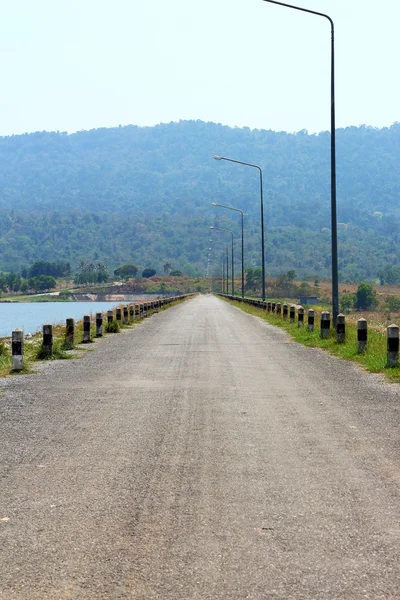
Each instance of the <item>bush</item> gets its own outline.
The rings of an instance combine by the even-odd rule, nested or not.
[[[385,301],[386,307],[389,311],[396,312],[400,311],[400,297],[392,296],[388,296]]]
[[[120,329],[119,323],[117,321],[113,320],[111,323],[107,322],[105,326],[105,332],[108,333],[119,333]]]

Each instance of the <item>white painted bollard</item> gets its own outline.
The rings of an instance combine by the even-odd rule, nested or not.
[[[43,354],[46,356],[52,356],[53,352],[53,328],[51,324],[44,324],[42,329],[43,335],[43,343],[42,341]]]
[[[67,347],[72,348],[74,347],[74,340],[75,326],[74,319],[71,317],[66,319],[65,343]]]
[[[328,311],[324,311],[321,313],[320,332],[321,338],[326,339],[330,337],[330,312]]]
[[[360,354],[366,351],[367,347],[367,339],[368,335],[367,324],[367,320],[363,318],[362,318],[358,320],[357,325],[357,333],[358,349],[358,353]]]
[[[99,313],[96,313],[96,337],[102,337],[103,335],[103,315],[101,312],[97,312]]]
[[[345,326],[345,318],[344,314],[340,314],[337,316],[336,331],[336,339],[337,343],[341,343],[339,344],[345,343],[346,339]]]
[[[308,331],[310,332],[314,331],[315,315],[315,313],[313,309],[309,309],[308,312]]]
[[[90,319],[90,315],[85,315],[83,318],[83,343],[87,343],[91,341],[91,337],[90,326],[91,324]]]
[[[399,354],[399,327],[393,324],[387,328],[387,363],[389,367],[393,367],[398,366]]]
[[[23,370],[24,345],[24,331],[18,328],[12,331],[12,371],[19,371]]]
[[[295,307],[296,306],[292,305],[290,307],[289,317],[290,315],[289,321],[290,319],[290,323],[294,323],[295,321]]]

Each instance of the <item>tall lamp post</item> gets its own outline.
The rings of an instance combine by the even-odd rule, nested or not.
[[[244,214],[242,210],[232,207],[223,205],[216,203],[212,203],[212,206],[216,207],[220,207],[241,213],[241,248],[242,254],[241,252],[242,260],[242,299],[244,299]]]
[[[252,167],[258,169],[259,173],[260,181],[260,189],[261,211],[261,238],[262,260],[262,299],[264,302],[266,298],[265,283],[265,254],[264,231],[264,219],[263,196],[263,185],[262,170],[260,166],[226,157],[220,156],[214,156],[213,158],[218,161],[223,160],[247,166]]]
[[[329,20],[331,27],[331,223],[332,257],[332,302],[333,322],[335,326],[339,309],[338,274],[337,228],[336,187],[336,164],[335,111],[335,46],[334,23],[332,19],[326,14],[288,4],[275,0],[262,0],[266,2],[322,17]]]
[[[232,284],[231,286],[232,296],[234,296],[234,250],[233,233],[231,230],[223,228],[213,227],[215,226],[210,226],[210,230],[230,232],[232,240],[231,260],[231,264]],[[227,258],[227,282],[228,280],[228,256]]]

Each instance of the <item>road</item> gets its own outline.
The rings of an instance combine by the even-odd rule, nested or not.
[[[37,374],[3,379],[0,384],[0,598],[8,600],[241,599],[400,599],[400,502],[399,388],[322,352],[292,343],[285,333],[213,296],[200,296],[147,319],[136,327],[100,341],[76,360],[45,363]]]

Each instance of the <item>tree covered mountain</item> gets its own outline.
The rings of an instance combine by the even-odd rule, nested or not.
[[[211,159],[215,153],[259,165],[263,168],[267,273],[274,274],[295,268],[298,273],[325,277],[330,275],[330,136],[327,131],[314,136],[302,131],[295,134],[231,127],[197,121],[183,121],[152,127],[131,126],[78,132],[70,135],[58,132],[43,132],[0,138],[0,270],[21,269],[37,260],[68,261],[72,266],[89,259],[104,261],[111,270],[124,262],[155,267],[160,274],[165,261],[189,274],[203,273],[206,267],[211,225],[233,229],[236,241],[236,254],[239,268],[240,237],[239,220],[231,211],[211,207],[211,202],[232,205],[245,211],[246,262],[249,267],[260,265],[260,198],[258,170]],[[376,278],[378,273],[400,262],[400,123],[389,128],[351,127],[337,130],[337,193],[339,232],[339,266],[342,279]],[[230,238],[214,234],[214,247],[222,249]]]

